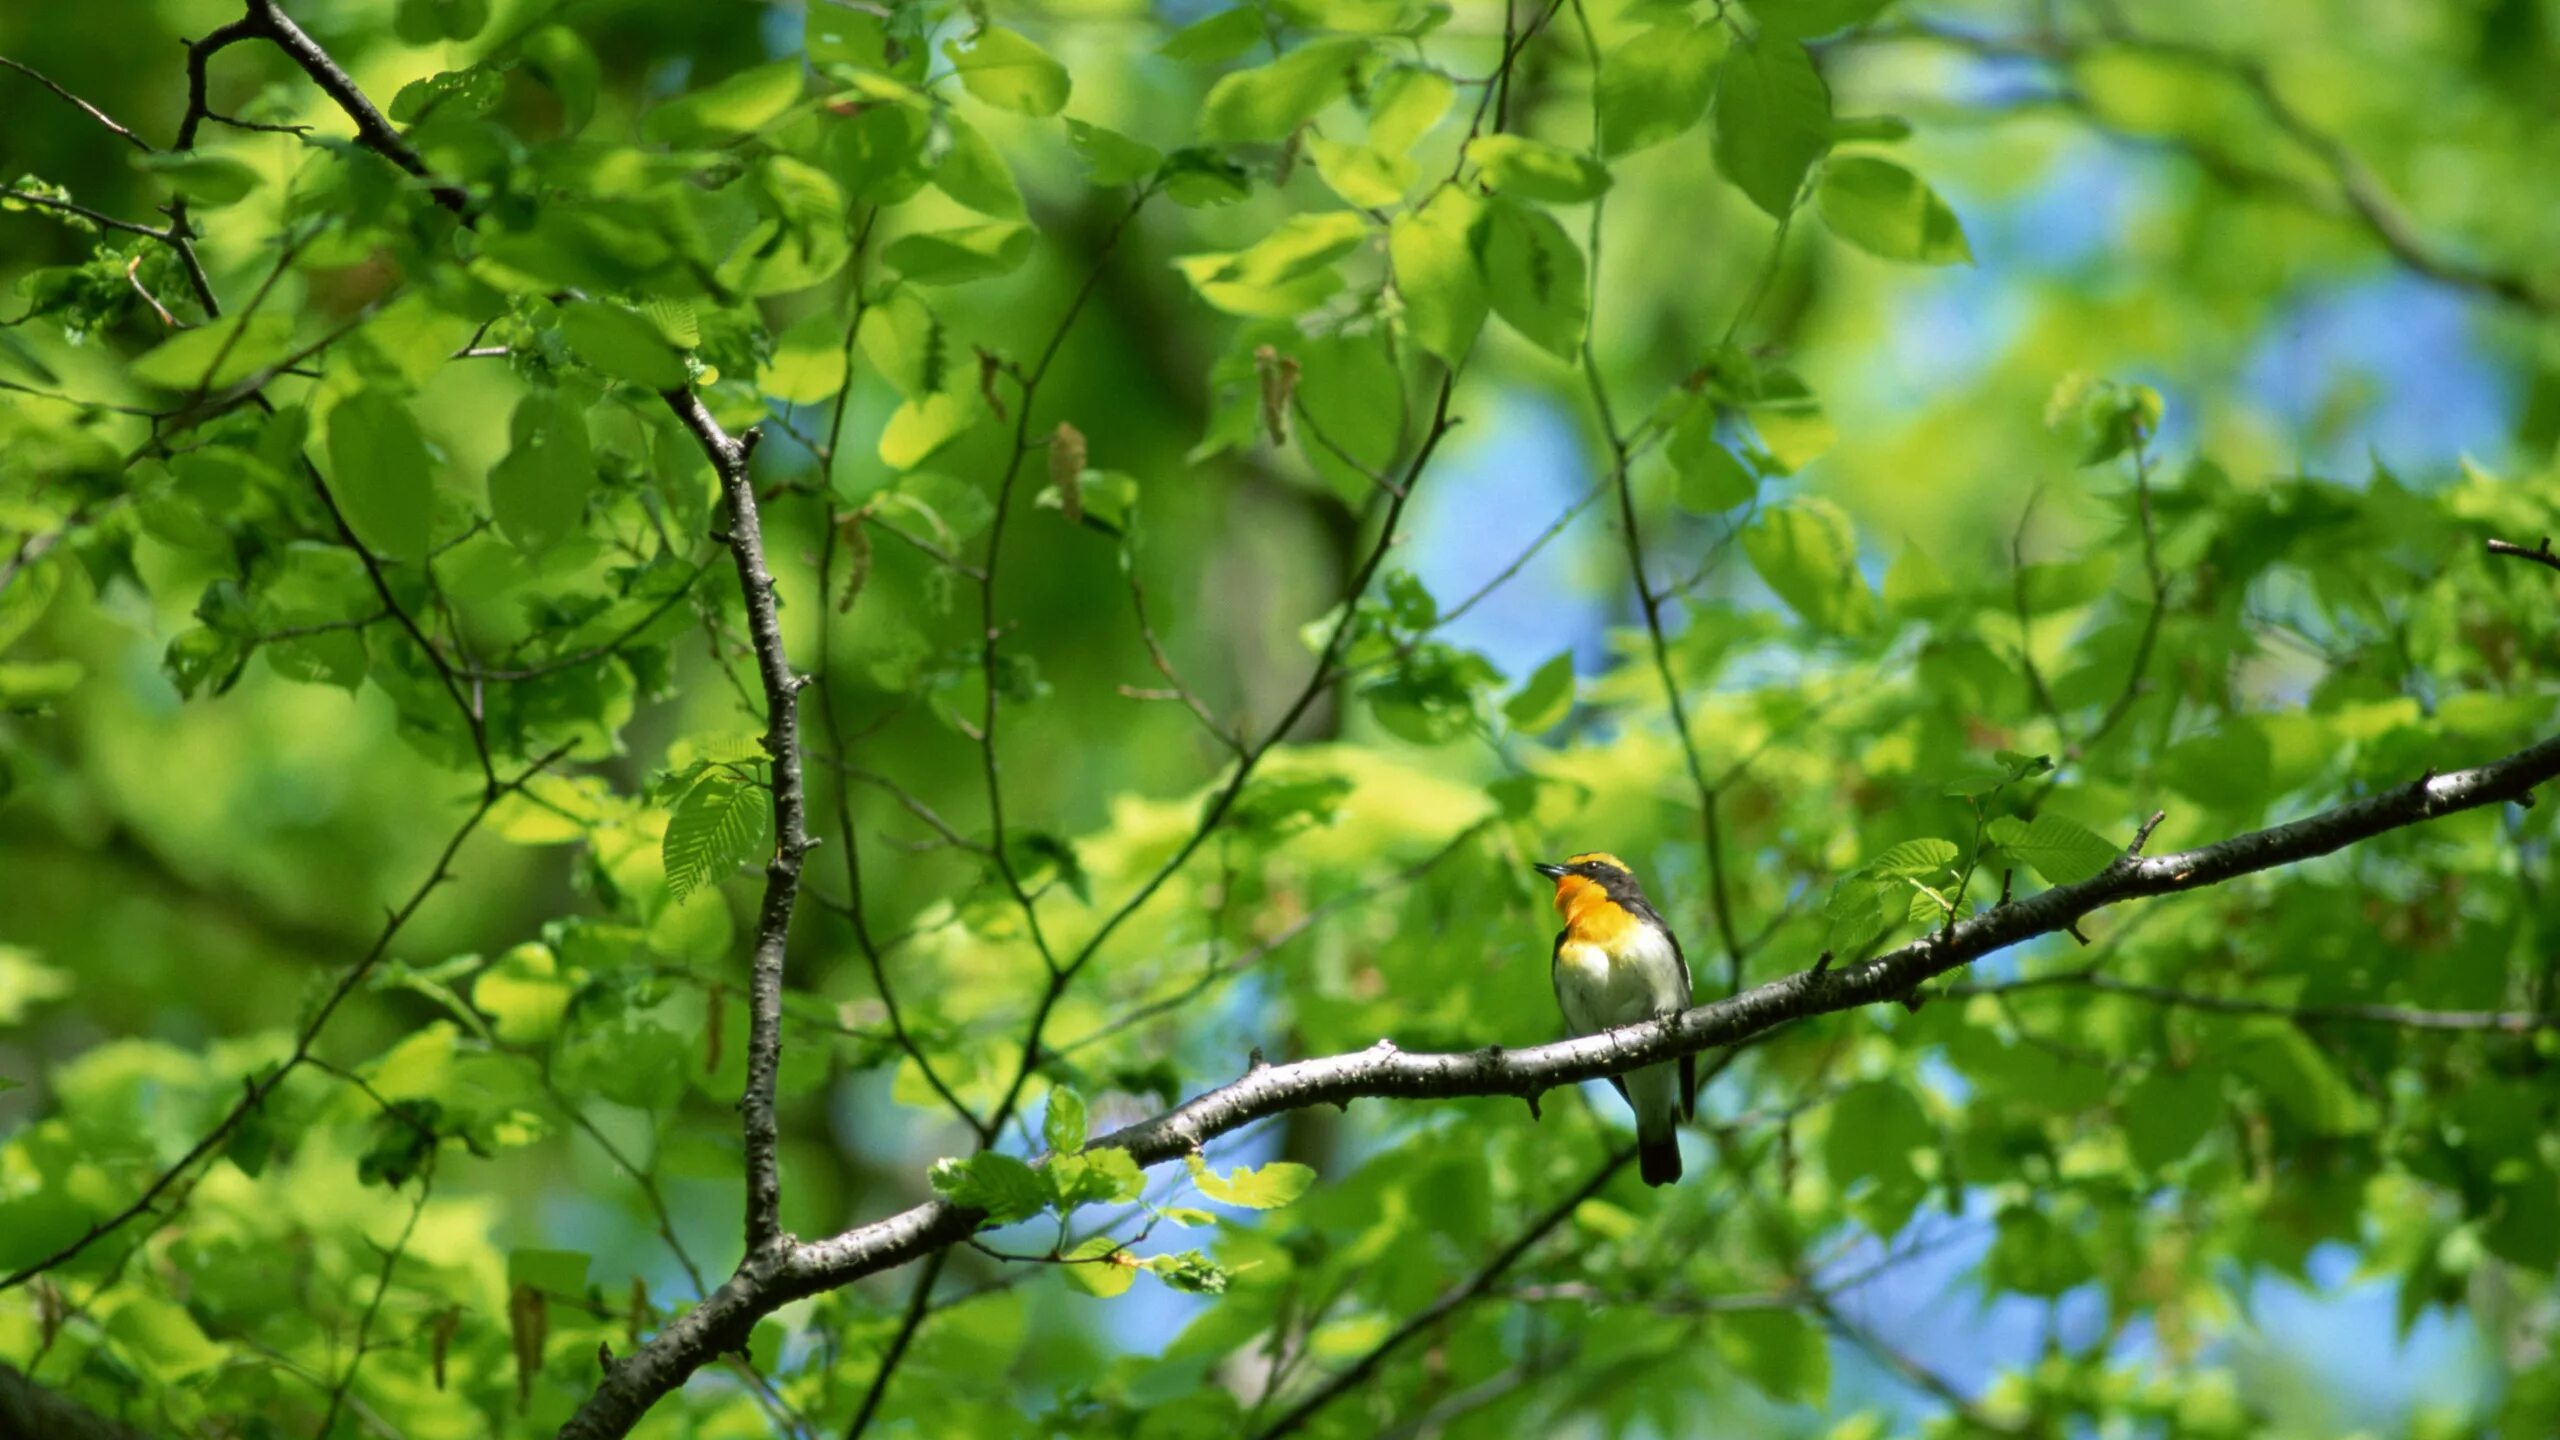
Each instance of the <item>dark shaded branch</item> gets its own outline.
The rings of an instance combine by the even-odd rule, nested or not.
[[[2119,995],[2172,1007],[2241,1015],[2265,1015],[2303,1022],[2369,1023],[2418,1030],[2522,1034],[2547,1029],[2560,1029],[2560,1014],[2514,1011],[2451,1011],[2368,1003],[2330,1004],[2297,1004],[2213,994],[2115,979],[2089,971],[2076,971],[1992,984],[1964,984],[1947,987],[1951,996],[1965,998],[1980,995],[2002,997],[2043,989],[2072,989]]]
[[[2492,554],[2520,558],[2560,571],[2560,555],[2554,552],[2548,536],[2542,538],[2537,546],[2531,549],[2500,539],[2492,538],[2485,541],[2485,549]]]
[[[1606,1186],[1635,1157],[1632,1145],[1617,1150],[1590,1178],[1534,1220],[1474,1273],[1442,1294],[1259,1432],[1255,1440],[1273,1440],[1299,1431],[1318,1412],[1345,1393],[1364,1383],[1387,1357],[1490,1289],[1521,1257],[1570,1218],[1577,1208]]]
[[[153,147],[128,127],[116,121],[101,109],[27,64],[0,54],[0,65],[23,74],[87,115],[106,129],[145,153],[151,152]]]
[[[746,1155],[746,1247],[752,1253],[788,1243],[780,1230],[779,1142],[776,1093],[782,1038],[782,1006],[787,944],[805,855],[814,845],[806,829],[797,695],[807,681],[790,670],[780,627],[777,586],[767,566],[749,463],[759,435],[753,428],[734,438],[725,433],[691,390],[665,392],[665,400],[714,463],[729,508],[727,544],[739,579],[767,715],[764,743],[772,768],[772,822],[775,850],[768,863],[750,972],[750,1020],[745,1089],[740,1102]]]
[[[513,779],[485,791],[467,818],[449,838],[429,873],[399,908],[390,914],[369,949],[341,975],[297,1034],[295,1047],[285,1061],[263,1075],[246,1079],[242,1098],[176,1162],[165,1169],[126,1208],[90,1226],[82,1235],[52,1253],[0,1279],[0,1293],[12,1289],[80,1255],[96,1242],[149,1211],[156,1200],[200,1161],[217,1150],[247,1117],[256,1111],[287,1078],[309,1060],[320,1034],[347,998],[366,981],[387,952],[390,943],[437,887],[448,878],[454,856],[499,800],[543,772],[570,747],[564,745],[543,756]]]
[[[892,1378],[926,1317],[931,1313],[930,1297],[951,1250],[947,1246],[930,1256],[917,1277],[898,1328],[882,1356],[859,1407],[846,1431],[847,1440],[858,1440],[875,1419]]]
[[[467,196],[459,187],[435,180],[425,164],[336,61],[271,0],[248,0],[247,22],[252,33],[275,43],[330,99],[355,126],[359,142],[423,182],[440,205],[459,214],[467,207]]]
[[[8,1363],[0,1362],[0,1437],[29,1440],[148,1440],[143,1432],[91,1412],[71,1400],[39,1384]]]

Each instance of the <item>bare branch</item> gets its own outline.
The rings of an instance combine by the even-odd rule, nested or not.
[[[2452,813],[2529,799],[2534,788],[2560,777],[2560,736],[2482,766],[2433,776],[2278,826],[2153,859],[2124,856],[2096,877],[2017,900],[1858,964],[1793,975],[1665,1019],[1527,1049],[1434,1054],[1404,1052],[1384,1042],[1364,1051],[1260,1068],[1167,1112],[1092,1141],[1095,1146],[1125,1148],[1141,1166],[1171,1161],[1236,1128],[1285,1111],[1374,1097],[1534,1096],[1559,1086],[1739,1043],[1790,1021],[1901,999],[1925,981],[2037,936],[2062,932],[2096,909],[2201,888],[2308,860]],[[917,1259],[968,1239],[984,1217],[936,1200],[784,1253],[752,1258],[732,1281],[621,1364],[562,1431],[564,1440],[594,1440],[626,1434],[648,1406],[781,1305]]]
[[[151,152],[153,147],[128,127],[116,121],[101,109],[27,64],[6,56],[0,56],[0,65],[23,74],[81,111],[109,131],[145,153]]]
[[[691,390],[666,392],[666,401],[714,463],[729,508],[727,542],[739,580],[766,710],[765,746],[772,768],[772,825],[776,851],[767,866],[750,974],[750,1020],[745,1091],[740,1102],[745,1137],[747,1193],[746,1242],[750,1254],[789,1246],[779,1222],[780,1190],[776,1091],[782,1042],[782,1001],[788,933],[794,913],[804,856],[814,845],[806,830],[797,696],[806,681],[790,670],[780,627],[776,584],[766,565],[760,519],[750,473],[750,461],[759,433],[751,429],[734,438],[725,433]]]
[[[2554,553],[2549,536],[2544,536],[2532,550],[2502,539],[2492,538],[2485,541],[2485,548],[2489,553],[2524,559],[2560,571],[2560,553]]]

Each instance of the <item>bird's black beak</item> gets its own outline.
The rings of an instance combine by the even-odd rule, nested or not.
[[[1561,864],[1546,862],[1534,863],[1532,868],[1540,874],[1549,878],[1559,878],[1567,874],[1567,867]]]

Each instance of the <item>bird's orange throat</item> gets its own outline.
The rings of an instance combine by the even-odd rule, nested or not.
[[[1634,914],[1612,900],[1603,886],[1583,876],[1569,874],[1558,878],[1553,903],[1571,939],[1607,947],[1624,938],[1640,923]]]

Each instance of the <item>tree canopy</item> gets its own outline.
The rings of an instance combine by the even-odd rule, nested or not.
[[[0,1216],[0,1432],[228,1437],[1756,1435],[2543,1436],[2560,1429],[2560,904],[2548,872],[2560,755],[2560,216],[2549,160],[2560,13],[2535,0],[2427,7],[2038,0],[1249,0],[1239,5],[430,0],[137,0],[0,17]],[[1533,863],[1591,849],[1626,857],[1686,944],[1696,1009],[1568,1042],[1544,966],[1554,922]],[[1643,1188],[1608,1075],[1693,1053],[1703,1080],[1683,1184]]]

